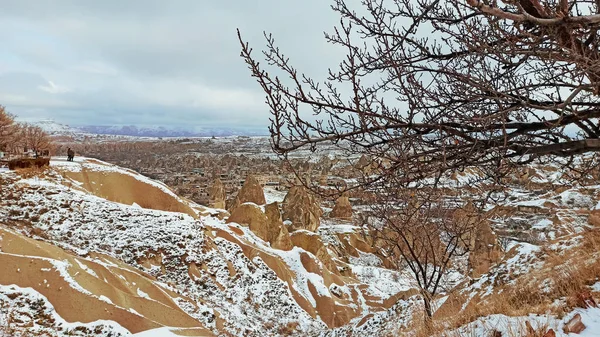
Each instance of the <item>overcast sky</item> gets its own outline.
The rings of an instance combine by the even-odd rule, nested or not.
[[[0,104],[21,118],[50,118],[69,125],[119,125],[222,126],[253,127],[267,125],[269,116],[262,92],[239,55],[240,49],[235,30],[239,27],[256,51],[264,46],[262,31],[272,32],[281,47],[299,69],[313,75],[323,74],[329,66],[336,65],[341,56],[323,40],[323,31],[329,31],[339,20],[330,8],[329,0],[172,0],[0,0]]]

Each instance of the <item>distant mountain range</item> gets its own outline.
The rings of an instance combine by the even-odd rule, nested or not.
[[[212,136],[221,137],[241,135],[242,136],[260,136],[268,134],[267,128],[221,128],[217,127],[211,128],[205,128],[193,127],[187,128],[175,127],[153,126],[137,126],[133,125],[119,126],[94,125],[70,126],[58,123],[52,120],[41,120],[37,121],[30,121],[29,123],[39,126],[47,132],[54,135],[90,134],[107,135],[116,135],[138,137],[210,137]]]

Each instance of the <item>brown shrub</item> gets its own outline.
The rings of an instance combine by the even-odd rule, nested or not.
[[[281,326],[278,330],[278,334],[282,336],[288,336],[292,334],[297,328],[299,325],[299,323],[297,322],[288,322],[285,326]]]
[[[21,158],[19,159],[14,159],[9,161],[8,164],[9,169],[12,170],[23,169],[35,167],[40,168],[47,166],[49,166],[50,162],[50,158]]]
[[[474,321],[479,317],[495,314],[503,314],[509,316],[525,316],[531,314],[553,314],[560,318],[577,307],[588,307],[597,305],[589,286],[597,282],[600,277],[600,229],[590,229],[582,233],[582,238],[579,245],[561,253],[552,250],[543,246],[540,254],[545,264],[542,268],[517,277],[514,284],[495,285],[495,293],[482,299],[476,294],[462,311],[461,309],[467,298],[459,292],[450,295],[446,303],[434,317],[432,324],[428,327],[416,317],[412,320],[415,324],[411,327],[417,336],[446,335],[441,332],[456,329]],[[550,336],[548,326],[543,326],[534,331],[530,329],[515,332],[515,336],[541,337]],[[556,305],[556,299],[562,299],[564,304]]]

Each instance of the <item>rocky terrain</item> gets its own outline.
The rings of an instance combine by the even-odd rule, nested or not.
[[[371,312],[385,310],[411,287],[400,275],[388,280],[395,272],[370,264],[370,253],[353,251],[356,258],[350,262],[343,246],[347,241],[363,241],[350,224],[333,224],[318,231],[298,230],[288,234],[276,206],[253,203],[246,198],[262,194],[249,184],[247,197],[242,192],[229,220],[219,220],[225,211],[203,207],[180,198],[163,185],[127,170],[93,160],[81,159],[73,163],[61,160],[53,161],[51,169],[27,178],[12,172],[2,172],[3,233],[1,258],[7,271],[1,283],[7,285],[6,292],[20,295],[5,306],[4,315],[13,315],[12,307],[23,308],[27,295],[35,294],[46,309],[70,322],[115,321],[98,327],[87,325],[60,328],[60,320],[37,323],[33,307],[21,314],[30,318],[11,319],[14,330],[56,331],[56,335],[66,335],[76,330],[95,329],[124,335],[162,326],[224,335],[281,334],[315,334],[348,324]],[[340,246],[339,256],[330,253],[323,242],[325,238]],[[351,271],[354,267],[371,271],[370,278]],[[179,315],[161,315],[168,306]],[[255,212],[240,212],[243,216],[234,221],[238,210],[247,209]],[[144,302],[157,303],[154,309]],[[28,242],[29,248],[15,242]]]
[[[197,336],[365,336],[410,335],[477,336],[549,336],[550,330],[557,336],[595,336],[600,329],[600,313],[595,299],[600,292],[600,268],[599,259],[600,192],[593,180],[575,185],[551,165],[535,165],[508,178],[505,198],[490,207],[470,247],[470,255],[456,258],[443,281],[443,290],[434,298],[434,323],[423,330],[422,302],[411,272],[384,257],[360,222],[358,201],[345,195],[328,205],[299,185],[277,194],[250,176],[227,205],[221,181],[215,179],[210,189],[210,205],[203,206],[178,195],[165,185],[133,171],[94,159],[78,157],[74,163],[55,156],[47,170],[0,171],[0,266],[0,322],[6,336],[34,335],[63,336],[123,336],[152,333]],[[467,171],[447,178],[446,186],[477,192],[466,184],[477,171]]]

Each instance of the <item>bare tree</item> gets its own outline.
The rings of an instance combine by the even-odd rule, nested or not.
[[[268,66],[264,68],[252,54],[251,48],[240,37],[242,56],[265,93],[272,114],[270,130],[275,151],[284,156],[293,151],[326,142],[334,142],[347,151],[385,158],[391,162],[390,175],[402,167],[406,179],[417,179],[438,172],[476,166],[501,173],[501,169],[550,155],[566,157],[600,150],[599,102],[600,86],[599,40],[600,6],[597,1],[561,0],[526,0],[508,1],[501,6],[499,2],[478,0],[364,0],[359,8],[350,8],[344,0],[334,0],[331,8],[341,16],[340,25],[324,38],[348,51],[337,69],[331,69],[327,80],[320,83],[300,73],[277,47],[272,35],[266,35],[267,45],[264,55]]]
[[[0,105],[0,151],[8,151],[11,145],[14,141],[14,137],[16,130],[14,120],[14,116],[7,112],[4,107]]]
[[[358,8],[352,8],[343,0],[333,0],[332,9],[340,15],[340,25],[324,37],[329,43],[347,50],[337,69],[330,69],[326,81],[319,82],[297,70],[276,44],[273,36],[266,33],[265,65],[260,63],[238,31],[242,48],[241,55],[264,92],[272,115],[270,129],[273,150],[285,158],[296,150],[314,149],[321,144],[333,144],[348,154],[370,158],[361,166],[369,168],[360,185],[374,194],[373,214],[379,227],[374,227],[381,243],[405,262],[417,281],[423,295],[427,317],[431,316],[431,299],[439,289],[441,279],[455,256],[466,253],[482,216],[480,210],[470,213],[474,218],[453,215],[465,205],[451,205],[438,187],[445,173],[476,167],[483,178],[497,184],[513,167],[541,159],[566,158],[561,164],[570,165],[577,154],[600,151],[600,55],[599,51],[600,3],[593,1],[555,1],[525,0],[507,1],[500,7],[496,1],[462,0],[364,0]],[[585,163],[588,168],[598,167],[597,158]],[[487,202],[490,192],[476,209]]]
[[[40,156],[44,151],[50,151],[51,147],[51,142],[49,136],[41,127],[25,124],[19,126],[18,136],[20,140],[20,144],[25,148],[34,152],[36,158]]]
[[[426,320],[430,320],[433,314],[432,300],[441,291],[446,289],[446,278],[452,268],[457,269],[457,258],[468,253],[472,242],[482,221],[483,213],[475,204],[469,202],[466,193],[459,197],[446,195],[442,189],[434,189],[427,186],[419,186],[412,188],[385,185],[377,194],[378,198],[366,215],[373,220],[368,224],[376,247],[380,249],[380,253],[402,270],[408,270],[420,291],[423,301]],[[464,265],[463,273],[470,266]]]

